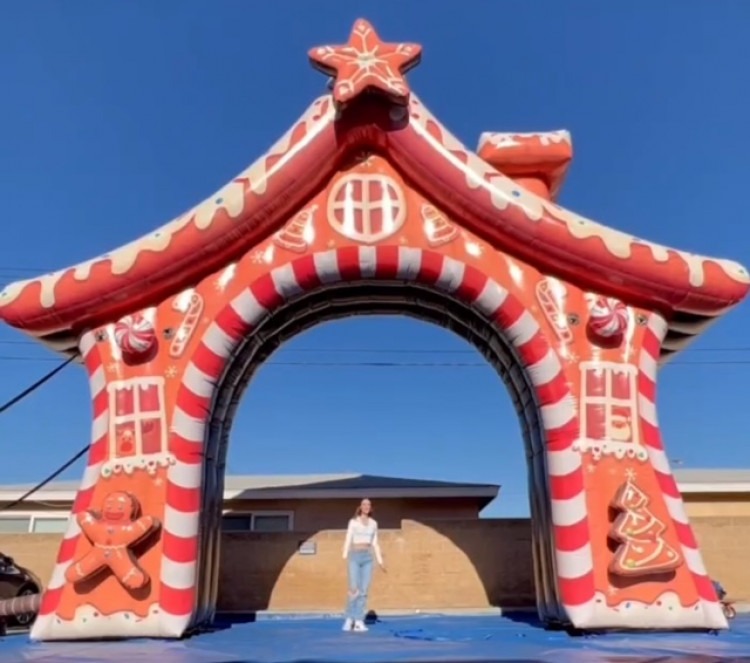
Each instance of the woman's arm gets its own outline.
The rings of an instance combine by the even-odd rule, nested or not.
[[[348,556],[353,534],[353,522],[354,521],[350,520],[348,526],[343,548],[343,557],[345,560]]]
[[[379,545],[378,532],[378,527],[376,523],[372,539],[372,546],[377,562],[382,568],[384,565],[381,550]]]

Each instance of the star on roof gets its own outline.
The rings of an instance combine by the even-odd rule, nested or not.
[[[334,77],[333,96],[335,102],[340,105],[347,103],[366,91],[376,92],[389,98],[392,102],[405,106],[409,100],[410,90],[403,76],[408,71],[419,63],[421,56],[421,45],[408,43],[393,44],[383,42],[369,22],[359,18],[354,24],[347,45],[319,46],[309,50],[309,56],[312,66],[326,74]]]

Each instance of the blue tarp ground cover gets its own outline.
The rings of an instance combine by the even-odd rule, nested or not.
[[[177,642],[144,640],[113,642],[30,643],[24,633],[0,639],[0,663],[21,663],[27,661],[46,663],[133,663],[139,659],[161,663],[406,663],[482,661],[489,663],[496,661],[571,663],[642,663],[668,660],[689,663],[705,663],[716,661],[750,661],[750,615],[740,615],[732,624],[732,630],[717,635],[705,633],[617,633],[573,637],[564,632],[546,631],[527,616],[422,616],[385,618],[373,625],[368,633],[341,633],[338,619],[312,618],[300,619],[266,617],[250,623],[220,623],[215,631]]]

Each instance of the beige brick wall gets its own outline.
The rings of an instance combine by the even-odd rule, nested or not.
[[[746,603],[750,602],[750,515],[744,516],[709,517],[692,517],[691,522],[697,540],[703,555],[704,562],[711,577],[720,581],[729,594],[731,598]]]
[[[399,530],[384,530],[379,534],[388,573],[375,572],[372,590],[372,605],[384,609],[476,608],[496,604],[512,605],[527,604],[533,601],[531,557],[528,520],[507,520],[437,521],[425,524],[405,520]],[[302,534],[265,535],[259,534],[226,534],[223,539],[221,576],[220,607],[226,610],[255,609],[340,611],[346,592],[346,569],[342,554],[343,532],[328,530],[309,535],[316,543],[317,555],[295,555],[299,542],[306,539]],[[251,557],[247,552],[261,549]]]
[[[38,575],[41,581],[46,584],[52,572],[61,540],[61,535],[55,534],[0,534],[0,552],[14,558],[20,564]]]
[[[533,598],[529,521],[524,519],[447,520],[421,523],[405,519],[400,528],[381,531],[382,545],[388,566],[387,574],[376,572],[373,584],[371,605],[375,609],[416,609],[483,608],[493,605],[508,606],[532,604]],[[317,545],[317,554],[308,556],[296,554],[298,543],[309,538],[303,533],[265,534],[224,534],[222,550],[220,609],[239,610],[339,611],[345,595],[345,566],[341,558],[342,530],[322,530],[308,535]],[[692,521],[709,573],[723,583],[733,598],[750,600],[750,566],[747,562],[747,548],[750,543],[750,516],[724,516],[720,517],[694,517]],[[59,535],[0,535],[0,549],[37,573],[46,581],[51,574],[59,542]]]

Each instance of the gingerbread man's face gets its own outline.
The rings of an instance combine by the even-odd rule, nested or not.
[[[102,517],[104,520],[117,522],[122,521],[129,521],[133,520],[136,509],[136,505],[133,497],[126,493],[122,492],[116,492],[108,495],[105,499],[102,506]]]
[[[134,430],[127,428],[118,434],[118,443],[119,453],[128,454],[132,452],[134,448]]]

